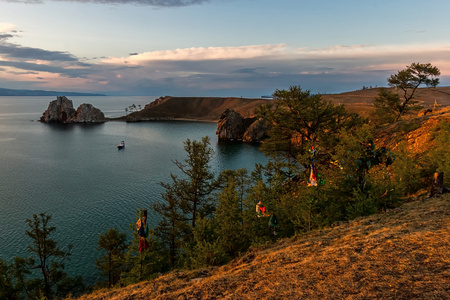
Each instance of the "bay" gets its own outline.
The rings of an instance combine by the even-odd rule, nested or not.
[[[160,182],[170,182],[170,172],[182,176],[172,160],[182,161],[186,156],[183,143],[186,139],[197,140],[209,135],[214,154],[211,164],[212,171],[216,174],[225,169],[236,169],[244,167],[251,171],[256,163],[263,163],[267,160],[256,145],[219,143],[215,134],[216,123],[177,121],[131,123],[111,121],[103,124],[45,124],[37,122],[54,97],[0,97],[0,258],[10,262],[14,256],[28,257],[26,247],[31,243],[25,232],[28,228],[25,219],[31,219],[33,214],[46,213],[52,215],[52,225],[57,228],[54,237],[63,248],[70,243],[74,245],[71,259],[66,265],[66,270],[71,276],[80,275],[91,285],[100,278],[94,266],[95,259],[100,254],[96,249],[99,235],[114,227],[132,237],[129,225],[135,222],[136,212],[139,208],[149,209],[149,222],[152,227],[156,226],[158,218],[151,209],[152,204],[162,199]],[[157,97],[70,97],[76,109],[81,103],[89,103],[102,110],[107,117],[118,117],[125,114],[125,108],[133,104],[143,107]],[[116,145],[123,139],[126,143],[126,149],[118,151]]]

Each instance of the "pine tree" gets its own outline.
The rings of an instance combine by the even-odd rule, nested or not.
[[[110,228],[108,231],[100,235],[99,236],[97,250],[104,250],[106,253],[96,259],[95,264],[97,268],[101,271],[102,275],[108,277],[108,287],[115,285],[119,281],[121,272],[125,271],[126,264],[125,263],[125,250],[127,249],[128,245],[126,241],[126,233],[120,233],[117,228]]]
[[[148,236],[146,237],[149,247],[143,251],[139,252],[139,246],[141,238],[136,229],[136,224],[130,224],[130,229],[133,233],[133,238],[126,254],[126,259],[128,267],[125,278],[120,281],[127,285],[145,280],[150,280],[157,273],[167,271],[169,264],[167,261],[167,251],[161,245],[161,241],[157,239],[153,230],[148,226]],[[137,210],[137,218],[141,217],[143,209]]]
[[[62,250],[56,241],[51,236],[56,231],[56,227],[50,226],[51,216],[44,213],[38,214],[34,214],[32,219],[27,219],[26,221],[30,229],[26,231],[26,235],[32,239],[32,244],[27,247],[29,251],[33,256],[28,259],[20,258],[16,257],[14,264],[15,276],[20,288],[24,290],[29,298],[45,296],[48,300],[57,297],[63,297],[70,293],[80,293],[84,288],[81,277],[70,278],[64,271],[65,263],[71,254],[72,245],[68,245],[68,250]],[[35,277],[28,279],[29,275],[33,276],[33,272],[26,270],[27,267],[30,270],[37,269],[42,277]]]
[[[163,201],[154,205],[154,210],[161,215],[162,219],[154,232],[168,248],[169,259],[172,267],[176,265],[179,257],[179,250],[191,242],[193,238],[193,230],[196,228],[196,220],[210,216],[214,210],[214,206],[211,194],[216,187],[215,177],[210,168],[210,162],[214,153],[210,145],[210,141],[208,137],[204,137],[201,141],[191,141],[188,138],[184,144],[184,148],[187,153],[187,158],[182,162],[175,160],[174,162],[184,176],[180,177],[171,173],[171,183],[160,183],[166,189],[162,195]]]
[[[178,259],[178,252],[181,246],[183,237],[189,233],[189,228],[188,219],[185,218],[180,208],[180,203],[173,190],[173,186],[162,183],[161,184],[166,190],[162,196],[164,201],[154,204],[153,208],[162,218],[155,230],[155,234],[168,249],[167,253],[171,267],[175,266]]]
[[[217,232],[223,249],[232,257],[236,257],[240,251],[244,250],[249,243],[245,237],[243,229],[243,214],[242,203],[232,177],[230,179],[226,187],[219,193],[218,198],[219,204],[216,211],[216,219],[219,225]]]
[[[309,159],[301,158],[306,154],[312,145],[318,146],[320,144],[323,153],[331,151],[338,141],[337,135],[340,130],[357,126],[365,122],[358,114],[347,112],[343,105],[336,106],[322,98],[320,94],[311,95],[310,91],[303,91],[300,86],[291,86],[289,90],[276,90],[274,94],[275,104],[270,103],[259,107],[257,111],[258,115],[266,120],[271,125],[271,129],[268,132],[268,137],[262,145],[262,151],[274,161],[277,162],[277,169],[281,167],[287,169],[287,176],[290,178],[299,171],[299,163],[303,165],[303,169],[307,169],[309,165]]]
[[[210,170],[210,163],[214,152],[210,146],[210,141],[209,137],[205,137],[200,141],[195,141],[186,140],[184,148],[187,153],[187,157],[184,162],[174,161],[177,166],[187,178],[183,179],[177,179],[177,177],[172,176],[173,183],[175,192],[180,201],[180,207],[185,215],[191,214],[189,218],[194,229],[195,223],[198,217],[204,217],[210,215],[213,211],[214,207],[211,203],[211,199],[210,195],[215,188],[214,179],[214,175]]]
[[[439,83],[439,79],[440,71],[437,67],[433,66],[429,63],[424,64],[418,63],[413,63],[405,69],[399,71],[388,78],[388,85],[402,91],[403,95],[403,101],[397,109],[395,121],[399,120],[401,116],[407,112],[409,106],[416,103],[413,99],[415,93],[418,87],[425,84],[428,87],[436,87]]]

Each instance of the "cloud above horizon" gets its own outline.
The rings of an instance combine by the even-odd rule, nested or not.
[[[335,45],[321,48],[299,47],[295,48],[283,43],[278,44],[252,45],[229,47],[196,47],[144,52],[130,52],[127,57],[109,57],[93,59],[79,58],[69,52],[48,50],[23,46],[10,42],[17,32],[12,24],[0,23],[0,80],[5,83],[22,82],[33,88],[44,89],[59,88],[107,93],[134,93],[145,94],[172,93],[176,90],[181,94],[224,93],[235,91],[242,93],[259,90],[263,93],[272,93],[275,89],[301,84],[306,88],[318,92],[329,92],[368,85],[385,84],[388,76],[414,62],[429,62],[441,69],[441,77],[450,76],[450,44],[394,45]]]
[[[186,6],[197,5],[210,2],[212,0],[50,0],[57,2],[74,2],[85,3],[108,4],[115,4],[113,5],[122,4],[137,4],[146,6],[165,7],[182,7]],[[49,0],[0,0],[0,1],[5,2],[12,2],[30,4],[42,4]]]

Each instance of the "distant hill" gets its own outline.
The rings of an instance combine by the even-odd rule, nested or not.
[[[374,100],[378,95],[379,88],[372,88],[370,89],[366,89],[341,93],[339,94],[323,94],[324,99],[331,101],[336,105],[343,104],[350,111],[356,112],[366,116],[371,113],[374,109],[372,105]],[[426,108],[433,108],[435,103],[441,107],[445,107],[450,106],[450,87],[439,87],[435,88],[419,88],[413,98]],[[401,98],[403,97],[400,90],[397,91]],[[395,88],[388,88],[393,92]]]
[[[34,90],[9,89],[1,88],[0,89],[0,96],[63,96],[61,95],[68,96],[105,96],[104,94],[86,93],[72,92],[56,91]]]

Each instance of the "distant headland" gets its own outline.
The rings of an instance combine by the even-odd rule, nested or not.
[[[62,95],[69,96],[107,96],[103,94],[91,93],[70,92],[60,91],[54,91],[36,90],[14,89],[10,89],[0,88],[0,96],[58,96]]]

